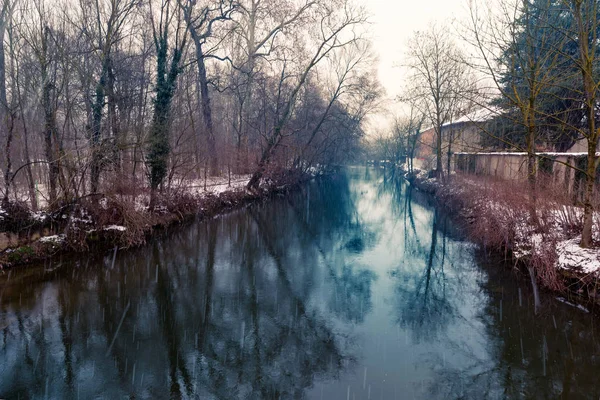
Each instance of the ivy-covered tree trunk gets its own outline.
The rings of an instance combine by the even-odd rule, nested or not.
[[[155,41],[157,52],[157,70],[156,97],[154,101],[154,111],[146,159],[149,167],[149,178],[151,191],[150,206],[151,211],[154,207],[156,202],[156,193],[167,174],[170,151],[169,135],[170,115],[171,104],[175,92],[177,75],[178,77],[180,70],[179,65],[185,43],[185,39],[179,47],[175,47],[170,66],[168,66],[168,59],[167,55],[168,51],[167,30],[165,29]]]
[[[108,103],[108,112],[111,128],[112,138],[111,155],[111,159],[114,163],[117,169],[121,170],[121,134],[119,118],[117,111],[117,96],[115,92],[115,88],[116,78],[113,66],[113,62],[110,58],[108,61],[109,62],[107,70],[107,82],[106,91]]]
[[[160,186],[167,174],[167,167],[170,150],[168,128],[170,101],[163,92],[161,96],[158,92],[154,107],[154,114],[150,132],[149,145],[147,156],[147,162],[149,166],[150,178],[151,196],[150,207],[153,208],[155,203],[155,195],[156,191]]]
[[[101,127],[102,116],[105,100],[105,89],[107,76],[109,65],[109,59],[106,55],[102,66],[102,70],[100,78],[96,86],[95,97],[94,103],[92,105],[92,124],[90,136],[92,157],[90,169],[90,187],[91,193],[97,193],[99,188],[99,182],[103,156],[102,146]]]

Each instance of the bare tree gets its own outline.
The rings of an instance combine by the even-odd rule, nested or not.
[[[380,88],[368,78],[373,75],[372,66],[373,56],[367,42],[359,39],[351,43],[327,59],[331,67],[327,69],[333,72],[331,83],[327,83],[329,74],[317,83],[326,89],[325,97],[319,93],[318,98],[324,97],[326,105],[316,116],[316,122],[312,123],[308,133],[307,140],[301,145],[294,161],[294,166],[299,166],[300,162],[305,159],[307,153],[324,127],[328,128],[327,122],[335,117],[336,106],[340,106],[353,115],[356,129],[360,125],[364,117],[373,109],[380,97]],[[313,104],[309,104],[310,109],[319,109]],[[307,118],[314,119],[316,115],[311,115]]]
[[[426,117],[419,106],[413,103],[408,103],[408,111],[404,117],[395,121],[394,126],[394,134],[405,138],[406,160],[409,173],[412,173],[414,169],[414,160],[418,143],[419,143],[420,135],[423,123]]]
[[[0,128],[4,133],[3,138],[5,160],[6,160],[4,175],[5,187],[3,203],[7,203],[9,199],[9,195],[12,169],[12,164],[11,149],[14,133],[14,113],[7,97],[6,70],[5,37],[8,27],[11,22],[13,10],[16,2],[9,0],[3,0],[1,4],[0,15]]]
[[[572,32],[568,32],[568,38],[575,37],[578,45],[578,57],[574,57],[575,64],[580,69],[582,77],[582,84],[585,112],[586,129],[581,131],[587,142],[587,153],[586,180],[584,195],[584,221],[580,246],[586,248],[592,247],[592,236],[593,214],[594,210],[593,197],[599,159],[597,153],[600,134],[597,128],[598,91],[600,90],[600,79],[597,68],[600,47],[598,43],[599,13],[599,5],[597,1],[589,0],[563,0],[564,3],[575,22]]]
[[[236,73],[236,81],[235,86],[237,101],[237,118],[233,121],[237,139],[236,145],[238,154],[237,167],[238,171],[247,171],[248,165],[248,137],[249,133],[246,124],[248,119],[249,105],[252,99],[257,65],[259,61],[271,55],[277,47],[277,39],[283,32],[298,29],[307,16],[309,10],[316,8],[319,4],[319,0],[303,0],[298,4],[292,1],[254,0],[247,0],[240,3],[240,17],[236,22],[235,31],[239,43],[238,56],[239,60],[234,60]]]
[[[536,144],[540,137],[540,120],[545,114],[542,107],[543,96],[556,84],[556,68],[559,58],[554,33],[551,29],[550,1],[539,1],[535,3],[529,0],[520,1],[504,1],[494,10],[481,11],[474,1],[470,3],[470,20],[469,35],[480,55],[480,64],[475,67],[489,77],[506,102],[506,108],[518,110],[512,123],[524,127],[525,143],[524,150],[528,153],[527,174],[530,188],[531,216],[533,221],[537,221],[536,206],[536,167],[537,163]],[[515,147],[520,147],[516,142]]]
[[[114,136],[118,136],[118,122],[116,112],[116,101],[114,95],[115,78],[114,74],[113,57],[114,46],[121,40],[122,29],[131,13],[138,4],[139,0],[98,0],[92,3],[80,1],[81,15],[81,32],[88,40],[91,48],[98,58],[100,69],[95,87],[94,96],[91,102],[91,114],[90,141],[92,157],[90,168],[90,191],[95,194],[99,188],[100,173],[106,156],[106,150],[102,138],[102,119],[106,96],[109,96],[109,113]],[[118,141],[118,137],[114,137],[113,141]]]
[[[284,84],[290,77],[286,69],[288,60],[283,60],[278,87],[277,108],[275,118],[275,123],[266,138],[266,143],[256,169],[248,184],[248,189],[257,190],[268,163],[274,151],[288,133],[285,130],[293,112],[299,94],[313,69],[327,57],[337,50],[354,43],[357,39],[357,35],[353,28],[365,22],[366,18],[363,11],[353,7],[347,1],[341,9],[335,5],[323,7],[317,21],[317,25],[321,28],[315,39],[315,49],[306,63],[292,76],[297,76],[294,83],[290,84],[289,94],[282,99],[282,88]]]
[[[458,50],[449,36],[448,30],[432,25],[426,32],[415,32],[408,46],[408,61],[406,65],[410,73],[409,79],[411,83],[406,99],[412,101],[419,100],[418,104],[423,105],[423,110],[435,131],[436,174],[440,177],[444,177],[443,164],[443,126],[450,121],[460,109],[460,102],[464,97],[464,83],[468,68],[463,58],[463,54]]]
[[[339,163],[354,150],[363,133],[362,122],[378,103],[380,89],[372,69],[372,59],[364,33],[365,14],[349,0],[284,0],[95,0],[91,1],[1,0],[2,10],[4,63],[0,63],[4,86],[0,87],[2,195],[8,201],[30,199],[32,207],[61,207],[91,195],[96,201],[102,196],[129,196],[149,188],[152,209],[159,190],[174,191],[191,182],[195,173],[202,167],[206,173],[219,174],[226,162],[231,180],[231,172],[252,171],[258,163],[251,187],[256,188],[268,167],[304,170],[315,164]]]
[[[201,106],[202,117],[208,148],[208,152],[210,159],[210,169],[212,175],[218,175],[218,160],[217,156],[215,136],[209,90],[209,83],[206,68],[206,60],[210,53],[210,49],[207,51],[204,47],[213,34],[213,28],[216,23],[224,21],[231,20],[232,14],[237,8],[237,4],[232,0],[207,1],[199,6],[197,0],[180,0],[180,4],[182,8],[187,27],[195,47],[195,55],[198,72],[198,84],[199,102]]]

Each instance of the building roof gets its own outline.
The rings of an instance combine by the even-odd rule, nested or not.
[[[494,107],[489,107],[487,108],[481,108],[472,112],[461,117],[456,120],[450,122],[443,125],[444,127],[467,122],[484,122],[488,121],[497,116],[501,114],[500,108]]]
[[[442,127],[443,128],[470,122],[476,123],[480,123],[488,121],[497,116],[501,115],[501,109],[493,106],[488,107],[480,108],[457,119],[443,124]],[[421,132],[424,132],[434,128],[433,126],[429,126],[425,129],[422,129]]]

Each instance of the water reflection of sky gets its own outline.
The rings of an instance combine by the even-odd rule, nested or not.
[[[322,398],[326,399],[433,398],[598,398],[598,345],[591,318],[545,296],[543,312],[535,317],[527,280],[517,280],[496,261],[487,260],[456,232],[456,227],[421,194],[410,190],[402,180],[378,169],[349,168],[347,173],[326,181],[315,182],[290,197],[280,198],[219,218],[177,229],[139,249],[74,260],[55,260],[42,267],[4,274],[0,279],[0,398],[194,398],[219,399]]]

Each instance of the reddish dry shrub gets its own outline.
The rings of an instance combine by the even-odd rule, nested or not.
[[[182,219],[190,215],[194,214],[198,211],[199,201],[198,197],[184,191],[170,191],[158,195],[156,201],[155,212],[162,213],[169,213],[177,215]]]
[[[556,265],[558,257],[556,250],[556,241],[552,240],[542,242],[533,249],[529,261],[536,272],[537,277],[543,286],[552,290],[561,292],[565,290],[565,286],[563,281],[559,275]]]
[[[97,234],[102,237],[107,239],[111,239],[117,244],[125,247],[143,244],[145,240],[145,233],[151,225],[151,219],[148,213],[136,209],[135,203],[128,198],[122,198],[118,196],[110,195],[97,200],[93,199],[85,199],[80,202],[78,206],[81,214],[89,218],[94,229],[97,229]],[[81,226],[73,224],[67,232],[67,239],[70,244],[83,246],[85,241],[81,239],[87,235],[82,232]],[[106,230],[105,228],[112,225],[122,226],[126,229],[124,231],[114,230]]]
[[[478,177],[457,176],[453,179],[452,184],[443,186],[438,192],[444,204],[448,205],[452,210],[460,212],[469,222],[467,229],[471,237],[485,246],[493,249],[512,248],[514,243],[521,231],[521,227],[526,226],[529,217],[529,213],[526,205],[527,201],[519,187],[511,182],[502,182],[495,180],[482,179]]]
[[[218,196],[213,194],[209,194],[202,199],[200,207],[203,214],[210,215],[214,215],[225,209],[233,208],[260,198],[259,194],[247,192],[243,190],[230,190],[222,193]]]
[[[526,252],[528,261],[534,267],[537,277],[544,286],[552,290],[560,291],[564,290],[564,284],[556,268],[557,255],[556,248],[557,241],[580,232],[582,226],[581,209],[572,205],[572,200],[564,188],[547,181],[538,182],[534,204],[530,194],[528,182],[502,180],[486,177],[467,175],[457,175],[450,185],[446,185],[438,191],[438,195],[452,210],[461,212],[468,222],[466,227],[469,235],[473,240],[493,249]],[[533,240],[535,234],[537,238]]]
[[[275,165],[265,171],[263,182],[263,186],[270,190],[293,186],[307,179],[310,176],[300,168],[286,169]]]

